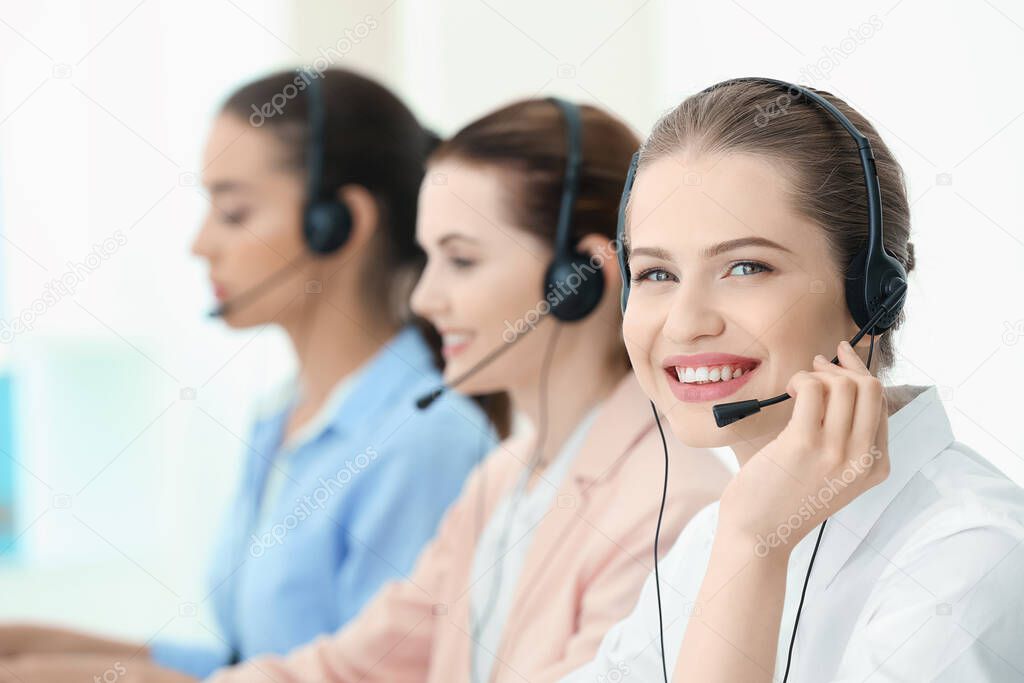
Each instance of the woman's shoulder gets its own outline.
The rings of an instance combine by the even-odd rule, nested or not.
[[[920,469],[918,488],[922,491],[921,506],[929,527],[941,527],[947,534],[983,528],[1001,529],[1019,540],[1024,540],[1024,489],[988,460],[963,443],[954,441]]]
[[[530,456],[529,450],[531,442],[527,435],[513,433],[484,455],[479,463],[472,471],[466,480],[459,498],[460,502],[470,502],[476,507],[482,500],[485,509],[481,512],[485,515],[489,515],[494,506],[513,485],[518,474],[522,471]],[[480,514],[478,509],[475,514]]]
[[[618,475],[632,484],[660,494],[665,473],[664,469],[665,447],[668,451],[668,486],[670,497],[697,491],[714,493],[716,499],[733,475],[733,469],[728,463],[728,459],[719,450],[687,446],[677,439],[670,430],[665,429],[665,445],[663,446],[661,434],[652,421],[652,428],[644,434],[630,450],[628,459],[619,470]]]
[[[964,444],[954,441],[928,461],[891,502],[867,538],[870,555],[877,553],[886,556],[886,566],[880,581],[900,583],[904,574],[913,575],[923,582],[928,578],[948,592],[956,593],[959,585],[980,588],[980,581],[997,567],[1024,573],[1024,490],[987,460]]]

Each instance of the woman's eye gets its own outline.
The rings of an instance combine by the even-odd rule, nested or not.
[[[451,257],[450,262],[455,268],[460,270],[467,269],[475,265],[475,261],[471,259],[460,257]]]
[[[737,275],[742,276],[751,275],[763,272],[771,272],[771,268],[764,264],[752,261],[744,261],[733,264],[728,271],[728,275]]]
[[[246,211],[239,211],[235,212],[224,212],[222,215],[223,221],[228,224],[236,225],[242,223],[247,218],[248,212]]]
[[[649,281],[660,282],[669,281],[672,279],[672,275],[663,269],[657,268],[649,268],[639,273],[633,277],[633,282]]]

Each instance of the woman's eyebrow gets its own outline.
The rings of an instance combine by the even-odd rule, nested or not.
[[[752,236],[722,242],[700,250],[700,255],[705,258],[711,258],[726,252],[740,248],[750,246],[758,246],[776,249],[788,253],[792,253],[792,251],[786,247],[771,240],[760,237]]]
[[[462,233],[454,232],[449,232],[442,236],[438,241],[439,245],[443,246],[453,241],[461,240],[472,243],[478,243],[478,240]]]
[[[249,190],[250,186],[246,183],[234,180],[219,180],[213,182],[208,185],[208,192],[212,195],[217,195],[235,192],[244,192]]]
[[[659,259],[667,261],[673,261],[672,255],[665,249],[658,247],[637,247],[637,248],[628,248],[628,254],[630,258],[640,255],[647,255]]]
[[[708,247],[702,248],[699,253],[701,257],[712,258],[726,252],[748,246],[758,246],[776,249],[788,253],[793,253],[790,249],[769,239],[754,236],[725,241]],[[675,261],[669,251],[660,247],[638,247],[628,250],[630,257],[644,255],[670,262]]]

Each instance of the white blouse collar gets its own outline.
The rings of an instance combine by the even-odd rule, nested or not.
[[[824,547],[818,554],[814,571],[816,584],[824,586],[828,585],[874,526],[885,510],[918,471],[954,441],[953,433],[945,410],[938,396],[937,389],[933,386],[922,389],[918,395],[889,417],[888,434],[890,473],[885,481],[864,493],[829,519],[822,543]],[[813,541],[817,534],[811,532],[802,542]]]

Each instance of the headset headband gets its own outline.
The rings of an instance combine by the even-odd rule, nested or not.
[[[559,107],[566,124],[566,165],[562,196],[559,210],[555,244],[556,259],[567,256],[572,252],[572,215],[579,189],[580,168],[582,163],[582,128],[580,111],[577,105],[559,98],[552,97],[548,100]]]
[[[323,98],[318,76],[307,72],[303,72],[307,85],[308,125],[307,158],[306,162],[307,172],[307,201],[314,202],[324,198],[323,180],[325,149],[325,108],[323,102]]]
[[[880,186],[870,141],[835,105],[817,93],[798,85],[781,80],[762,77],[744,77],[727,80],[710,86],[699,93],[702,95],[719,88],[738,83],[763,83],[785,89],[791,96],[802,97],[816,105],[827,113],[837,123],[845,129],[857,145],[863,173],[867,196],[869,224],[867,251],[867,262],[871,264],[874,256],[884,244],[884,232]]]

